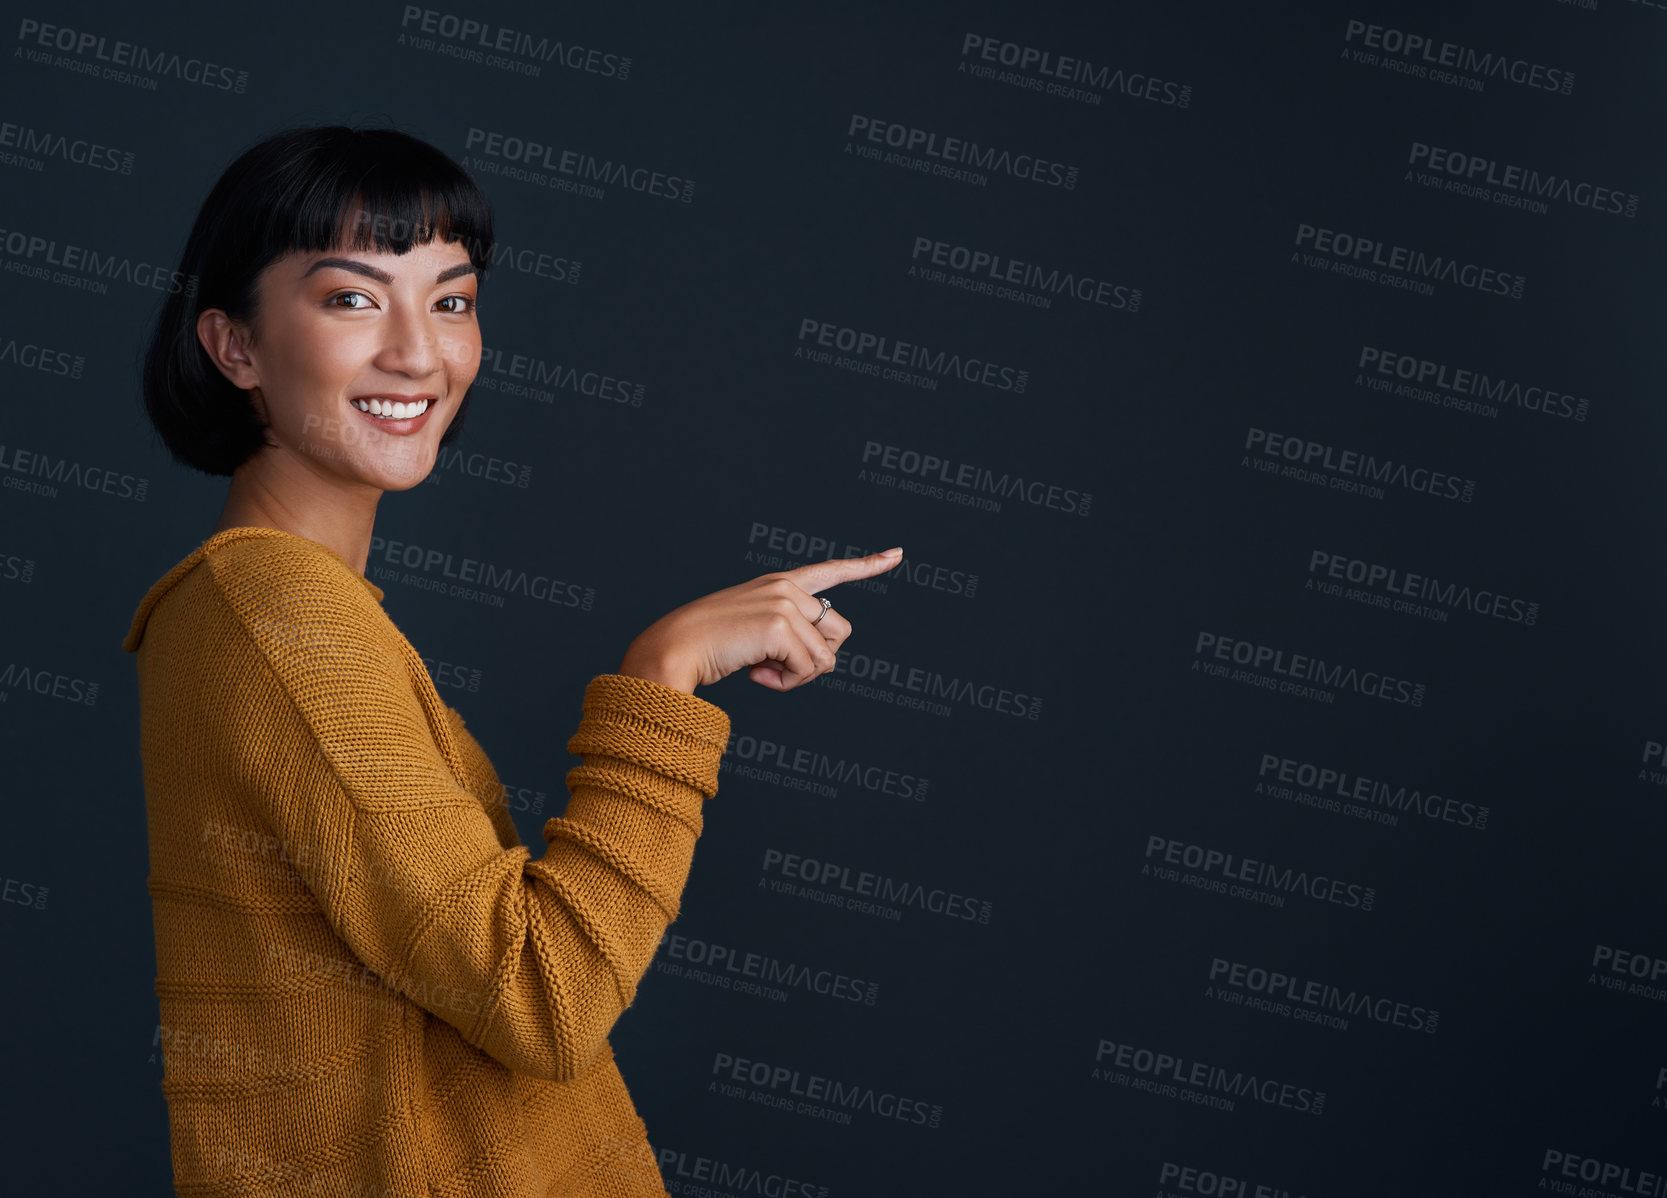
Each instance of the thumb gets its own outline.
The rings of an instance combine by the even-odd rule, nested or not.
[[[902,560],[902,547],[857,558],[833,559],[809,564],[784,572],[785,576],[807,592],[813,594],[843,582],[867,578],[893,568]]]

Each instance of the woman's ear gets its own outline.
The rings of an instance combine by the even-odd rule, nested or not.
[[[226,378],[241,390],[258,389],[258,373],[249,354],[245,329],[230,318],[223,309],[209,308],[199,313],[195,328],[198,340],[210,359]]]

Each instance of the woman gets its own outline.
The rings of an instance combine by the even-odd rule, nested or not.
[[[164,1071],[176,1191],[183,1195],[662,1195],[666,1191],[605,1037],[633,993],[677,907],[729,730],[726,714],[692,692],[745,667],[754,682],[786,692],[829,670],[851,627],[815,591],[891,569],[902,550],[764,576],[679,606],[631,641],[615,674],[594,677],[583,695],[566,815],[548,820],[539,858],[521,844],[490,762],[381,606],[383,591],[364,576],[378,500],[420,483],[462,426],[482,344],[475,306],[493,247],[486,197],[446,154],[400,132],[332,127],[291,130],[250,148],[220,178],[196,218],[180,270],[199,285],[167,300],[144,364],[149,416],[178,461],[232,480],[215,532],[149,590],[123,643],[137,658]]]

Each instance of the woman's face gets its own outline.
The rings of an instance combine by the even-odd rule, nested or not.
[[[480,282],[461,243],[432,240],[404,254],[351,250],[291,254],[268,265],[258,280],[257,338],[231,345],[232,354],[217,356],[223,372],[252,396],[269,427],[267,439],[278,447],[261,450],[256,458],[282,456],[262,466],[307,485],[357,483],[383,490],[405,490],[420,483],[434,467],[439,445],[480,365],[481,337],[475,307]]]

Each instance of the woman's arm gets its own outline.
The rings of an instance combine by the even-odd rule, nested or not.
[[[567,747],[584,761],[567,775],[571,798],[565,815],[546,821],[544,853],[534,861],[524,845],[505,850],[480,800],[470,792],[456,736],[418,658],[361,586],[343,586],[338,564],[308,559],[278,586],[252,555],[228,552],[210,558],[229,627],[254,640],[255,654],[215,655],[246,664],[226,684],[221,734],[232,739],[242,789],[297,859],[313,863],[302,874],[330,926],[360,961],[507,1067],[525,1074],[561,1080],[582,1073],[627,1005],[678,905],[730,725],[722,711],[704,700],[645,678],[603,674],[586,687],[582,718]]]

